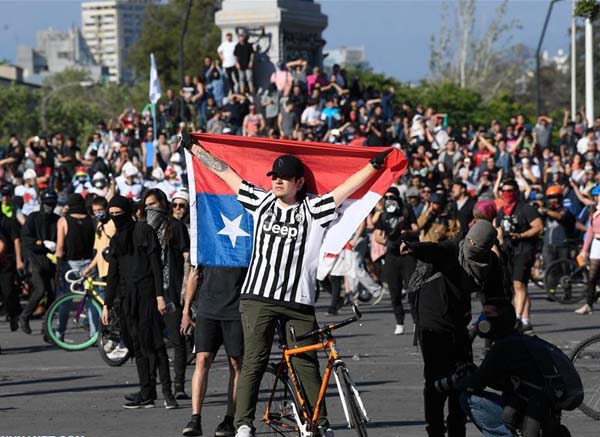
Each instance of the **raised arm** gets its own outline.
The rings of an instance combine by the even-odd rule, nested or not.
[[[228,164],[210,154],[201,146],[193,142],[193,140],[189,134],[184,133],[180,142],[181,145],[188,150],[201,161],[204,166],[210,170],[227,184],[231,188],[234,193],[238,193],[242,179],[234,170],[230,168]]]
[[[387,151],[382,152],[372,159],[369,162],[366,166],[351,176],[344,182],[333,190],[332,192],[336,206],[337,207],[353,193],[369,180],[371,176],[384,167],[386,156],[394,150],[390,147]]]

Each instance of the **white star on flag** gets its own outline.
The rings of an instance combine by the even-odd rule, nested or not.
[[[250,235],[241,228],[241,220],[244,215],[240,215],[233,220],[229,220],[226,216],[221,213],[222,218],[224,226],[218,233],[220,235],[224,235],[228,236],[232,244],[233,248],[235,248],[238,237],[249,237]]]

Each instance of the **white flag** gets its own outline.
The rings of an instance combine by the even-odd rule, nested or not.
[[[151,65],[149,87],[149,99],[152,104],[156,104],[161,96],[160,82],[158,76],[154,55],[152,52],[150,56],[151,60]]]

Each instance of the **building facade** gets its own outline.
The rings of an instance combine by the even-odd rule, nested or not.
[[[103,76],[106,72],[94,59],[78,28],[74,26],[67,31],[49,29],[37,32],[37,44],[36,48],[24,45],[18,45],[16,63],[23,71],[23,77],[29,82],[41,84],[44,78],[50,75],[61,72],[67,69],[79,69],[87,72],[91,79],[97,82],[103,80]]]
[[[134,44],[141,33],[146,5],[157,2],[153,0],[103,0],[82,3],[82,34],[96,62],[108,67],[108,77],[110,82],[119,83],[132,81],[132,75],[126,64],[128,51]]]

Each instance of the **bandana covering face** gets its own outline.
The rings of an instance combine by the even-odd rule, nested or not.
[[[491,223],[485,220],[477,220],[471,228],[465,237],[459,244],[459,263],[480,288],[484,285],[489,268],[491,257],[491,250],[497,238],[497,232]]]
[[[509,192],[502,192],[502,197],[504,201],[505,204],[503,208],[505,215],[511,215],[514,208],[516,204],[518,198],[518,194],[517,191],[511,191]]]

